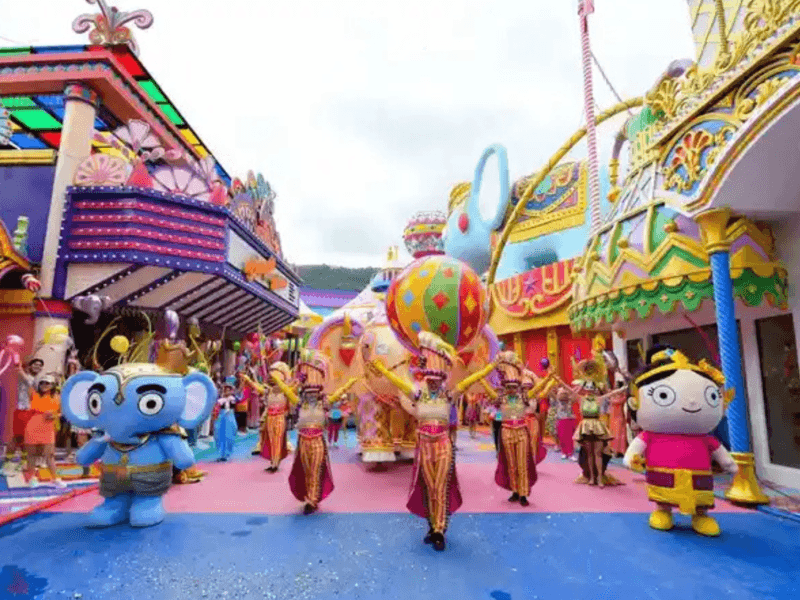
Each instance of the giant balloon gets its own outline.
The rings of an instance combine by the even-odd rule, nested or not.
[[[475,271],[465,263],[444,254],[420,258],[404,269],[391,284],[386,299],[386,311],[392,328],[400,341],[411,350],[416,350],[420,331],[427,331],[437,335],[460,351],[472,343],[485,324],[488,316],[488,300],[486,290]]]

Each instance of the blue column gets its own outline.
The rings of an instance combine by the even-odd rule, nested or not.
[[[710,253],[710,259],[722,371],[726,379],[726,387],[735,389],[735,396],[727,410],[729,439],[732,452],[750,452],[751,448],[744,382],[742,372],[742,363],[738,329],[735,312],[733,283],[730,274],[730,250],[717,250]]]

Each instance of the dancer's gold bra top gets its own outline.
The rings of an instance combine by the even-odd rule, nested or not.
[[[443,393],[439,396],[433,398],[428,391],[422,390],[419,395],[416,405],[416,416],[420,423],[424,424],[428,422],[440,424],[440,423],[449,424],[450,415],[451,409],[448,396]]]
[[[524,418],[526,405],[520,396],[504,396],[501,405],[501,409],[504,420],[515,420]]]
[[[270,392],[267,397],[267,405],[271,407],[276,406],[282,406],[286,403],[286,399],[283,393],[277,392]]]

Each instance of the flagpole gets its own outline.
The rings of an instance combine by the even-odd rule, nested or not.
[[[588,16],[594,12],[594,0],[579,0],[579,17],[581,29],[582,59],[584,82],[584,108],[587,124],[588,166],[589,174],[591,234],[595,235],[601,224],[600,195],[599,169],[597,149],[595,105],[593,93],[592,64],[588,24]]]

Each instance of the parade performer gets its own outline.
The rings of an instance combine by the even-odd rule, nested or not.
[[[112,340],[112,347],[122,355],[124,361],[101,374],[91,371],[82,371],[66,381],[61,394],[61,411],[74,426],[100,429],[105,435],[93,438],[79,450],[76,457],[79,464],[87,466],[101,459],[100,494],[106,500],[90,513],[90,526],[105,527],[128,521],[135,527],[145,527],[160,523],[165,515],[162,498],[169,488],[173,477],[173,466],[180,470],[186,470],[194,464],[194,455],[181,434],[181,428],[192,429],[208,417],[216,401],[217,392],[209,376],[199,372],[188,372],[188,362],[179,359],[179,354],[160,347],[158,364],[124,362],[129,344],[121,335]]]
[[[726,472],[737,473],[737,466],[728,451],[711,434],[723,417],[725,408],[733,396],[733,390],[721,391],[726,379],[723,374],[704,360],[694,364],[682,353],[670,348],[654,348],[648,352],[646,365],[630,386],[629,407],[633,417],[643,430],[631,443],[624,457],[625,465],[638,470],[645,466],[648,496],[658,507],[650,515],[649,524],[654,529],[667,531],[673,528],[672,508],[677,507],[681,513],[692,517],[692,528],[701,535],[716,536],[720,533],[718,522],[707,514],[714,504],[712,461],[717,462]]]
[[[289,478],[290,489],[296,498],[305,503],[303,512],[307,515],[316,511],[320,502],[326,498],[334,489],[329,457],[324,435],[325,423],[325,405],[338,400],[357,382],[357,378],[352,378],[340,388],[326,398],[323,394],[324,385],[329,377],[329,368],[327,358],[320,352],[306,350],[302,360],[297,366],[297,378],[300,383],[299,396],[278,376],[272,375],[272,380],[280,389],[292,404],[299,404],[298,437],[296,456]]]
[[[466,411],[466,419],[469,430],[470,437],[473,439],[477,436],[477,426],[480,419],[480,415],[485,398],[484,394],[478,393],[465,393],[467,406]]]
[[[496,368],[500,376],[500,388],[499,393],[490,387],[486,387],[502,415],[502,420],[495,481],[499,486],[512,492],[509,502],[519,502],[523,506],[529,506],[528,496],[537,479],[536,465],[533,444],[525,415],[530,400],[536,397],[550,382],[550,376],[534,385],[525,393],[522,388],[524,366],[514,351],[503,351],[497,357]]]
[[[218,460],[223,462],[228,460],[233,450],[237,429],[236,421],[233,413],[233,409],[238,400],[235,393],[236,383],[235,377],[227,377],[222,386],[221,395],[217,401],[219,408],[219,413],[215,421],[214,432],[214,437],[216,446],[220,455]]]
[[[534,461],[539,464],[545,459],[547,452],[543,442],[543,434],[541,426],[541,420],[538,411],[540,407],[538,399],[541,396],[546,395],[555,382],[552,378],[548,378],[548,381],[542,387],[538,387],[540,383],[533,372],[528,369],[524,369],[522,377],[522,390],[524,395],[530,397],[530,402],[526,405],[525,414],[525,420],[529,430]]]
[[[436,551],[445,550],[445,536],[449,516],[457,511],[462,502],[455,466],[454,453],[449,431],[452,399],[445,385],[455,358],[455,350],[433,333],[423,331],[419,333],[418,340],[421,357],[418,362],[417,373],[422,380],[421,389],[392,372],[377,360],[369,363],[367,367],[382,374],[401,391],[400,401],[404,409],[416,419],[418,442],[413,471],[411,491],[407,506],[410,512],[429,521],[429,530],[424,539],[425,544],[432,544]],[[466,378],[454,387],[459,394],[488,375],[494,368],[494,363],[490,363],[482,370]]]
[[[284,384],[288,385],[291,379],[291,370],[285,362],[274,362],[269,368],[268,372],[273,383],[269,388],[258,384],[245,375],[244,380],[261,394],[266,394],[266,407],[261,418],[259,447],[261,456],[270,462],[270,466],[264,469],[268,472],[273,473],[278,472],[281,461],[288,456],[288,451],[286,425],[286,419],[289,408],[289,400],[286,394],[282,391],[277,383],[278,379]]]

